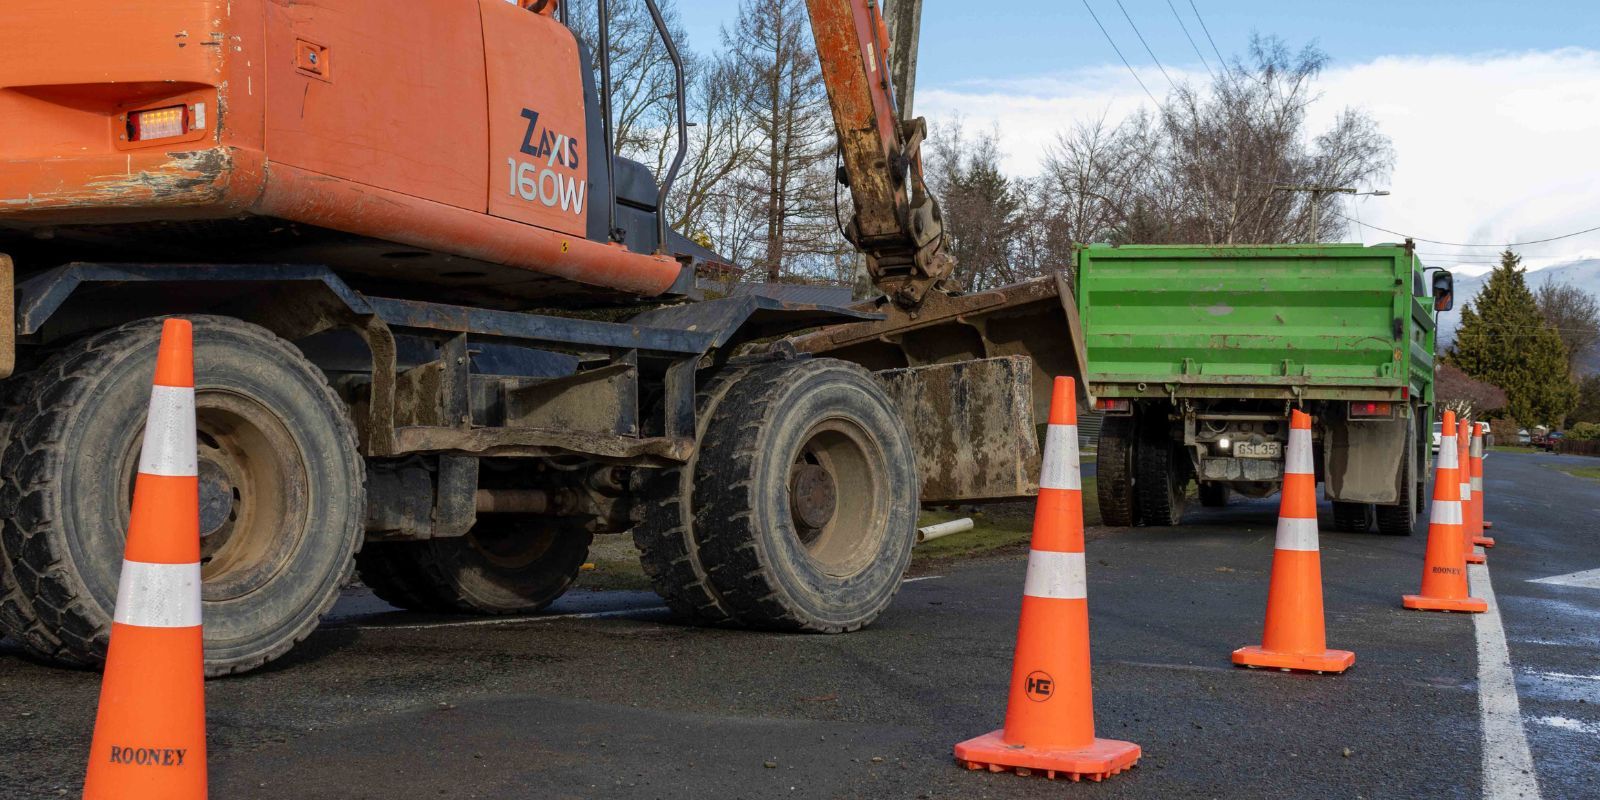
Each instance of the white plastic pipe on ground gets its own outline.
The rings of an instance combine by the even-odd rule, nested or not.
[[[972,518],[964,518],[917,529],[916,544],[922,544],[940,538],[959,533],[969,531],[975,527]]]

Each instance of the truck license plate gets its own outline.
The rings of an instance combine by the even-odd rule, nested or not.
[[[1237,443],[1234,448],[1234,456],[1242,458],[1281,458],[1281,442],[1265,442],[1263,443]]]

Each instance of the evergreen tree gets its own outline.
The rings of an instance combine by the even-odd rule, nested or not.
[[[1565,347],[1559,335],[1543,317],[1534,296],[1527,286],[1520,257],[1508,249],[1473,304],[1462,306],[1460,327],[1447,359],[1473,378],[1493,383],[1506,391],[1509,412],[1521,425],[1560,424],[1577,403],[1579,393],[1569,377]]]

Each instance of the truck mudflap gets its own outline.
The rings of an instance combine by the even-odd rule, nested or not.
[[[885,371],[875,374],[897,406],[913,440],[924,503],[979,502],[1012,499],[1036,494],[1040,462],[1031,398],[1032,360],[1021,355]]]

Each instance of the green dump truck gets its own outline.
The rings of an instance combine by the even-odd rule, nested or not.
[[[1452,275],[1425,268],[1409,245],[1201,246],[1088,246],[1077,253],[1077,298],[1083,325],[1088,387],[1105,419],[1097,451],[1098,489],[1102,515],[1108,525],[1177,525],[1193,482],[1203,506],[1225,506],[1231,493],[1262,498],[1280,490],[1291,408],[1312,413],[1316,468],[1339,530],[1408,535],[1425,500],[1434,398],[1434,362],[1437,314],[1453,305]]]

